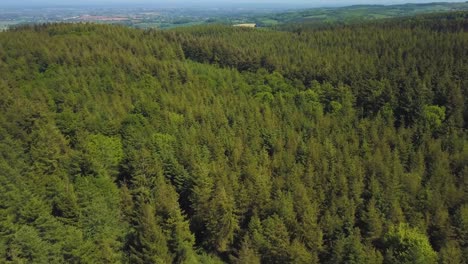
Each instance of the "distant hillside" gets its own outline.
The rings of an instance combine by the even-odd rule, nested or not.
[[[167,29],[207,24],[222,24],[226,25],[243,24],[255,24],[260,27],[268,27],[292,23],[323,24],[343,23],[347,24],[371,20],[385,19],[404,16],[413,16],[418,14],[448,12],[468,10],[468,3],[440,3],[418,4],[392,5],[387,6],[381,5],[360,5],[336,8],[320,8],[285,11],[288,9],[263,8],[257,7],[208,9],[200,8],[193,8],[179,9],[175,8],[133,7],[115,7],[111,5],[96,9],[91,7],[57,8],[22,8],[0,9],[0,32],[12,26],[23,24],[36,24],[60,22],[73,23],[89,22],[107,24],[119,24],[136,28],[156,28]]]
[[[337,8],[320,8],[298,11],[293,11],[282,13],[268,15],[256,18],[255,21],[259,26],[268,26],[293,22],[298,23],[306,22],[307,23],[332,23],[337,22],[346,23],[367,20],[371,20],[407,16],[413,16],[418,14],[459,11],[468,10],[468,2],[460,3],[442,3],[413,4],[395,5],[359,5]]]

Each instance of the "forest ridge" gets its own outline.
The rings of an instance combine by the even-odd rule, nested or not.
[[[468,103],[468,12],[457,12],[352,24],[317,27],[305,24],[289,24],[275,30],[209,25],[163,31],[130,29],[122,26],[89,24],[53,24],[16,27],[0,34],[0,263],[398,263],[465,263],[468,258]]]

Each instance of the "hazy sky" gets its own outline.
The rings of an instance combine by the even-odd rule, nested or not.
[[[451,1],[435,0],[431,1],[419,0],[379,0],[375,1],[361,0],[330,0],[326,1],[314,0],[243,0],[188,0],[122,0],[0,0],[0,6],[58,6],[97,5],[120,5],[124,4],[133,5],[175,6],[204,6],[208,5],[212,6],[235,5],[235,6],[250,5],[265,5],[267,8],[269,5],[294,6],[308,6],[312,7],[321,6],[330,6],[360,4],[398,4],[411,2],[412,3],[435,2],[462,2],[466,0],[455,0]]]

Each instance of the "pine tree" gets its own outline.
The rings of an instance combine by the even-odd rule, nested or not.
[[[153,206],[142,201],[140,201],[136,206],[135,231],[131,234],[130,249],[130,262],[135,263],[147,264],[152,263],[159,263],[163,264],[172,262],[172,257],[169,252],[167,245],[167,240],[155,216]]]

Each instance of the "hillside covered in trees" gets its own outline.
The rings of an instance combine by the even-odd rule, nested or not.
[[[118,26],[86,24],[56,24],[21,27],[0,33],[0,263],[393,263],[467,263],[468,247],[468,13],[452,13],[353,25],[322,28],[292,25],[280,31],[212,26],[204,26],[164,31],[131,29]]]

